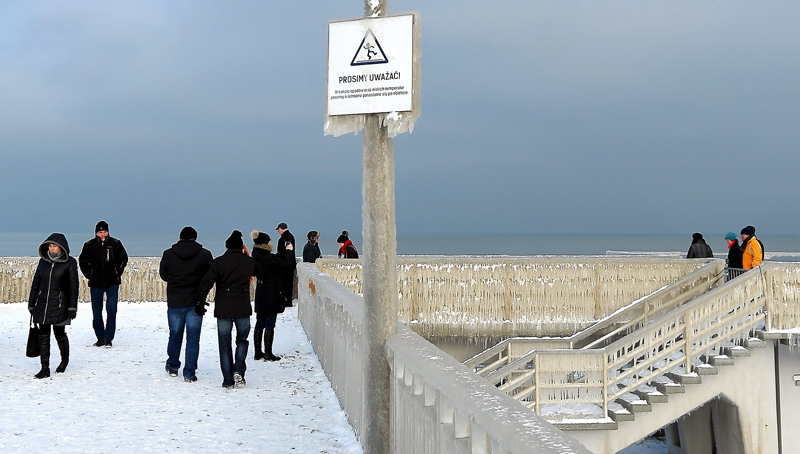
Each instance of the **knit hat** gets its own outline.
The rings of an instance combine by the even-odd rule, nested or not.
[[[288,229],[288,225],[286,223],[282,222],[281,223],[280,222],[276,228],[277,231],[279,229],[286,230]]]
[[[225,242],[226,249],[242,250],[244,246],[241,232],[237,230],[234,230]]]
[[[727,233],[726,234],[724,238],[726,238],[724,239],[735,241],[737,238],[735,233],[733,232],[729,232]]]
[[[107,232],[109,228],[107,222],[103,220],[101,220],[96,224],[95,229],[95,233],[97,233],[101,231],[105,231]]]
[[[698,240],[703,239],[703,235],[701,233],[697,233],[697,232],[692,235],[693,240]]]
[[[344,235],[340,235],[337,239],[337,243],[343,244],[344,243],[350,239],[348,237]]]
[[[265,233],[256,230],[251,231],[251,237],[256,245],[265,245],[269,243],[271,239],[269,235]]]
[[[749,226],[745,226],[750,229],[751,229],[753,235],[755,235],[756,231],[756,228],[754,226],[750,225],[747,225]]]
[[[197,232],[194,228],[190,226],[185,226],[181,231],[179,236],[180,240],[196,240],[197,238]]]
[[[743,228],[740,233],[744,235],[752,236],[753,235],[755,231],[753,227],[749,226],[747,226]]]

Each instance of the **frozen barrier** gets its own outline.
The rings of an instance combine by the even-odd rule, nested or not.
[[[159,270],[160,258],[152,257],[138,258],[130,258],[127,266],[122,276],[119,294],[119,301],[166,301],[166,283],[159,277]],[[12,303],[28,301],[30,289],[33,277],[39,258],[29,257],[2,257],[0,261],[0,303]],[[87,281],[79,272],[80,288],[79,300],[83,302],[91,301]],[[213,300],[214,290],[209,293],[209,301]]]
[[[395,453],[469,453],[590,454],[588,450],[575,440],[563,433],[406,327],[402,323],[398,325],[398,334],[388,340],[387,346],[393,378],[391,382],[392,440]],[[363,432],[363,394],[371,391],[368,383],[363,383],[365,347],[363,343],[364,305],[363,298],[309,264],[298,264],[298,308],[300,320],[352,426],[359,438]]]
[[[468,336],[478,333],[487,337],[531,336],[563,336],[575,333],[636,300],[677,281],[708,263],[707,259],[669,259],[648,257],[548,256],[511,257],[505,256],[398,256],[399,320],[424,336]],[[345,259],[322,259],[317,261],[317,267],[355,293],[361,294],[361,264],[359,260]]]

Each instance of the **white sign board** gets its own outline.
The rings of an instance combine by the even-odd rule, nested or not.
[[[341,115],[412,111],[413,15],[404,15],[329,23],[327,106],[329,115]]]

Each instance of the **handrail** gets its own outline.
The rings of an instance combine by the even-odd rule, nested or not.
[[[609,403],[639,386],[667,372],[678,370],[684,373],[692,372],[692,366],[699,357],[719,350],[725,344],[741,340],[766,319],[767,301],[764,273],[753,272],[729,282],[679,307],[652,320],[649,324],[602,348],[578,350],[564,349],[534,350],[521,357],[515,363],[486,376],[489,381],[540,413],[543,404],[595,403],[601,406],[606,415]]]

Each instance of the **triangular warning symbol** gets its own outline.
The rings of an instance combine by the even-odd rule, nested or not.
[[[379,43],[370,28],[367,32],[351,62],[351,66],[366,65],[388,63],[388,59],[382,49]]]

